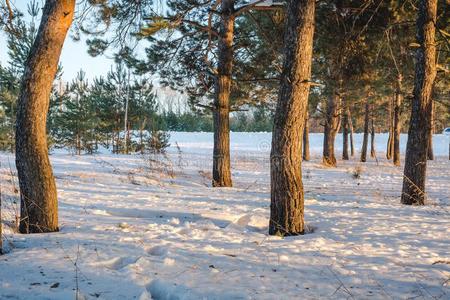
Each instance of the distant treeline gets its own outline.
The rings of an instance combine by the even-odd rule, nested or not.
[[[201,131],[206,132],[213,132],[213,119],[211,114],[199,114],[191,111],[180,113],[182,112],[166,111],[158,114],[159,122],[162,130],[170,131],[193,132],[197,132]],[[230,130],[236,132],[269,132],[272,130],[273,120],[273,115],[271,111],[266,108],[262,107],[250,111],[240,112],[235,112],[230,119]]]

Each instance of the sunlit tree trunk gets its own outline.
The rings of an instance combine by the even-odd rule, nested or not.
[[[425,188],[427,157],[427,143],[430,132],[430,128],[432,111],[432,91],[436,74],[436,52],[435,29],[437,9],[437,0],[420,0],[418,4],[417,33],[417,39],[420,46],[416,51],[414,89],[413,94],[412,109],[405,160],[405,164],[401,202],[408,205],[415,204],[424,205],[426,199]]]
[[[323,164],[327,166],[336,167],[336,160],[334,148],[336,135],[340,126],[340,112],[339,114],[340,106],[340,97],[335,90],[328,98],[327,106],[325,127],[324,132],[323,155]]]
[[[393,98],[390,98],[389,101],[388,105],[389,121],[389,134],[387,144],[386,157],[388,160],[392,159],[394,146],[394,122],[393,103]]]
[[[400,116],[400,112],[403,94],[402,93],[402,77],[400,74],[397,79],[397,84],[395,100],[394,107],[394,121],[393,134],[394,132],[393,141],[393,162],[395,166],[400,166],[400,137],[401,131]]]
[[[271,201],[269,235],[295,235],[304,233],[304,199],[301,169],[302,155],[301,148],[305,114],[307,109],[311,75],[312,51],[314,28],[315,0],[289,0],[287,6],[287,20],[284,43],[284,62],[280,85],[279,96],[274,121],[271,156]]]
[[[365,106],[365,110],[364,129],[363,142],[362,146],[360,162],[366,162],[367,158],[368,141],[369,129],[369,124],[370,108],[369,99],[367,99]]]
[[[215,187],[232,187],[230,153],[230,128],[229,119],[230,107],[231,79],[233,64],[233,46],[235,18],[234,14],[234,0],[222,0],[221,5],[221,24],[219,33],[218,60],[218,73],[216,81],[216,93],[214,103],[214,110],[213,114],[214,122],[214,139],[213,162],[213,178],[212,185]]]
[[[20,187],[21,209],[20,232],[25,233],[52,232],[58,230],[58,209],[56,185],[48,155],[46,128],[46,122],[52,85],[57,71],[58,62],[67,32],[72,22],[75,5],[75,0],[46,0],[43,10],[40,24],[37,35],[27,60],[22,81],[17,107],[16,140],[16,162]]]

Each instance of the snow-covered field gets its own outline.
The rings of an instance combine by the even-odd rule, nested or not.
[[[325,168],[320,164],[322,135],[314,133],[311,138],[312,161],[303,163],[303,174],[306,193],[305,219],[312,233],[297,237],[281,238],[267,235],[270,197],[269,169],[270,133],[232,133],[232,161],[234,188],[210,188],[212,135],[205,133],[172,133],[172,145],[167,158],[102,154],[75,156],[59,152],[51,156],[58,187],[61,232],[52,234],[23,235],[13,234],[9,225],[14,218],[17,196],[13,187],[18,184],[12,175],[14,158],[7,154],[1,154],[1,185],[5,233],[4,240],[8,253],[0,257],[0,299],[74,299],[77,292],[80,299],[386,299],[450,299],[450,168],[447,137],[436,135],[434,139],[436,160],[429,162],[427,185],[428,205],[420,208],[399,205],[403,168],[393,166],[384,157],[386,135],[377,135],[378,161],[371,159],[365,165],[358,162],[359,150],[350,162],[339,161],[336,169]],[[340,157],[340,137],[338,137],[336,155]],[[356,135],[356,142],[358,151],[362,136]],[[360,178],[353,177],[360,171]]]

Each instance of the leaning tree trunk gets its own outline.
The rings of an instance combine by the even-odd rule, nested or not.
[[[295,235],[304,233],[304,199],[301,166],[302,159],[301,152],[304,118],[307,108],[310,84],[314,27],[315,0],[289,0],[287,10],[287,21],[284,42],[284,62],[276,111],[274,121],[271,156],[271,209],[269,229],[269,235]]]
[[[394,122],[393,103],[394,99],[390,97],[388,105],[389,121],[389,134],[387,144],[386,158],[389,160],[392,159],[394,146]]]
[[[343,122],[342,120],[343,126],[343,131],[342,129],[343,137],[343,146],[342,159],[345,160],[349,160],[349,150],[348,152],[349,144],[349,122],[348,107],[346,107],[343,116]]]
[[[437,9],[437,0],[420,0],[417,22],[417,39],[420,46],[416,51],[415,75],[412,108],[406,153],[402,195],[401,202],[408,205],[415,204],[424,205],[426,199],[425,188],[427,157],[427,143],[430,132],[430,121],[432,113],[432,98],[431,100],[433,86],[436,75],[436,56],[435,29]]]
[[[435,111],[434,113],[435,106],[433,100],[432,102],[432,111],[430,123],[430,132],[428,140],[427,157],[428,160],[434,160],[433,143],[433,135],[435,131],[434,125]]]
[[[21,207],[20,232],[25,233],[51,232],[58,231],[57,195],[56,186],[48,154],[46,130],[46,122],[52,85],[56,74],[61,50],[68,30],[72,22],[75,5],[75,0],[47,0],[44,5],[41,22],[36,38],[28,56],[21,85],[17,108],[16,139],[16,162],[20,187]]]
[[[371,158],[376,158],[375,140],[375,130],[374,121],[374,117],[372,114],[371,121]]]
[[[340,104],[340,97],[335,90],[328,98],[327,107],[325,127],[324,132],[323,155],[323,164],[327,166],[334,167],[336,166],[336,160],[334,150],[335,138],[337,133],[340,126],[340,118],[339,114]]]
[[[368,98],[365,105],[365,111],[364,128],[363,143],[361,152],[361,156],[360,161],[362,162],[366,162],[367,158],[368,139],[369,131],[369,122],[370,106]]]
[[[214,122],[214,139],[213,162],[213,178],[212,185],[215,187],[232,187],[231,173],[230,152],[230,127],[229,122],[230,104],[229,100],[231,91],[231,79],[233,64],[233,50],[234,28],[235,18],[233,14],[234,10],[234,0],[223,0],[221,3],[221,19],[220,34],[218,50],[218,74],[216,80],[216,93],[214,103],[214,110],[213,114]]]
[[[310,159],[310,154],[309,135],[309,115],[308,110],[306,110],[305,117],[305,122],[303,136],[303,160],[305,161],[309,161]]]
[[[394,121],[393,134],[394,132],[393,141],[393,162],[395,166],[400,166],[400,135],[401,131],[400,116],[400,111],[402,100],[402,76],[398,74],[396,93],[394,107]]]

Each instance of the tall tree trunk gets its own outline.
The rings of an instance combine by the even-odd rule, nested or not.
[[[434,122],[435,114],[435,107],[434,102],[433,100],[431,104],[432,106],[432,111],[430,125],[430,132],[428,140],[427,159],[430,160],[434,160],[433,143],[433,135],[435,131],[435,126]]]
[[[306,110],[305,117],[305,122],[303,136],[303,160],[305,161],[309,161],[310,159],[310,154],[309,135],[309,114],[308,110]]]
[[[348,109],[348,122],[350,133],[350,144],[351,156],[353,157],[355,153],[354,148],[354,143],[353,134],[354,132],[352,119],[350,110]]]
[[[276,111],[274,121],[271,156],[271,209],[269,229],[269,235],[295,235],[304,233],[304,199],[301,169],[302,158],[301,153],[302,138],[304,127],[304,116],[307,109],[310,84],[314,27],[315,0],[289,0],[287,6],[287,21],[284,42],[284,62]]]
[[[117,134],[116,137],[116,154],[120,154],[121,153],[120,146],[120,125],[119,123],[120,119],[118,118],[117,117],[116,134]]]
[[[127,123],[126,132],[126,154],[129,154],[130,148],[131,139],[130,138],[130,129],[131,123],[129,122]]]
[[[333,91],[332,95],[329,96],[327,104],[326,120],[325,125],[324,135],[323,152],[323,164],[327,166],[336,167],[336,160],[334,150],[335,138],[337,133],[340,126],[340,118],[339,114],[340,106],[340,97],[337,91]]]
[[[46,122],[52,85],[57,71],[58,62],[67,32],[72,22],[75,5],[75,0],[46,0],[43,10],[41,21],[36,38],[28,56],[21,85],[17,108],[16,139],[16,162],[20,187],[21,208],[20,233],[58,232],[58,210],[56,186],[48,154],[46,130]]]
[[[221,5],[221,24],[219,34],[220,34],[218,50],[218,73],[216,81],[216,93],[214,103],[214,110],[213,114],[214,122],[214,139],[213,162],[213,178],[212,185],[215,187],[232,187],[230,155],[230,127],[229,122],[230,104],[229,100],[231,91],[231,79],[233,64],[233,50],[234,28],[235,19],[234,14],[234,0],[222,0]]]
[[[415,204],[424,205],[426,199],[425,188],[427,157],[427,143],[430,132],[430,122],[432,111],[432,98],[431,100],[433,86],[436,75],[436,56],[435,29],[437,9],[437,0],[420,0],[417,22],[417,39],[420,46],[416,51],[415,76],[412,109],[405,160],[405,164],[402,195],[401,202],[408,205]]]
[[[369,131],[369,124],[370,108],[369,99],[367,99],[365,106],[365,110],[364,129],[363,143],[362,146],[360,162],[366,162],[367,158],[368,139]]]
[[[129,91],[130,81],[130,71],[128,68],[128,75],[126,95],[125,106],[124,125],[124,150],[125,154],[129,155],[129,123],[128,119],[129,101],[129,95],[130,95]]]
[[[394,136],[393,141],[394,139],[393,156],[393,162],[395,166],[400,166],[400,136],[401,132],[400,115],[400,111],[402,100],[403,95],[402,92],[402,76],[398,75],[395,101],[394,110],[394,126],[393,130]]]
[[[389,99],[388,107],[389,119],[389,133],[387,145],[386,157],[388,160],[392,159],[393,155],[394,143],[394,121],[393,104],[395,97]]]
[[[372,114],[371,121],[371,158],[375,158],[376,157],[375,140],[375,130],[374,121],[374,117]]]
[[[349,110],[347,106],[343,115],[343,122],[342,120],[343,126],[343,131],[342,129],[343,137],[343,146],[342,159],[345,160],[349,160],[349,135]]]

